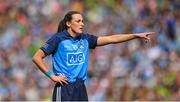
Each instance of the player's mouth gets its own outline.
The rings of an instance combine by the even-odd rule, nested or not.
[[[78,28],[82,31],[83,31],[83,28]]]

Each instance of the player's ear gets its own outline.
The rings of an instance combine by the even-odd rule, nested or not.
[[[70,27],[71,26],[70,22],[66,22],[67,27]]]

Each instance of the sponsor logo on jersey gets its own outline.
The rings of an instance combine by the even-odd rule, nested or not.
[[[76,52],[78,53],[67,53],[67,65],[79,65],[84,63],[85,62],[85,58],[84,53],[80,52]]]

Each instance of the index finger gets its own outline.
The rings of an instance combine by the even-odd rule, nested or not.
[[[152,35],[156,33],[154,32],[148,32],[145,34],[150,35]]]
[[[61,82],[65,82],[63,83],[68,84],[67,80],[61,80]]]

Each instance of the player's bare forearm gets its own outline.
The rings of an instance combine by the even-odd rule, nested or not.
[[[123,42],[131,40],[137,38],[142,38],[147,40],[151,39],[149,37],[149,35],[155,33],[153,32],[149,32],[145,33],[141,33],[129,34],[117,34],[109,36],[104,36],[98,37],[97,44],[99,46],[101,46],[109,44],[114,44]]]
[[[46,57],[45,53],[41,50],[38,50],[33,57],[32,60],[43,73],[47,73],[49,70],[47,66],[45,64],[43,60],[44,57]],[[61,83],[62,86],[64,82],[65,83],[68,84],[67,81],[68,81],[67,77],[60,75],[61,76],[57,76],[53,74],[50,76],[49,77],[52,81]]]
[[[49,70],[48,69],[44,63],[43,59],[45,56],[44,52],[42,50],[38,50],[33,57],[32,60],[43,73],[45,73]]]
[[[97,45],[100,46],[106,45],[109,44],[114,44],[123,42],[136,38],[136,36],[132,34],[124,34],[122,35],[116,35],[106,36],[98,37]]]

